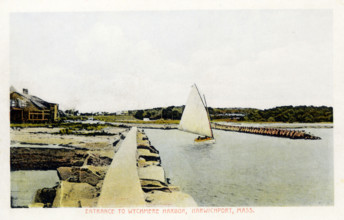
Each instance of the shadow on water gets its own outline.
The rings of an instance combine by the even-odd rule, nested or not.
[[[187,152],[193,152],[191,153],[197,152],[206,153],[210,152],[214,149],[214,145],[216,144],[201,144],[195,145],[197,144],[192,144],[190,145],[186,145],[182,148]]]

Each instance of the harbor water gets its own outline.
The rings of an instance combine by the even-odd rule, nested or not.
[[[304,130],[322,138],[321,140],[299,140],[216,130],[213,132],[217,143],[210,145],[194,145],[193,140],[198,136],[177,130],[152,130],[146,129],[145,131],[151,142],[160,152],[163,167],[165,168],[166,176],[171,179],[171,183],[180,187],[182,191],[191,195],[196,201],[199,206],[324,206],[333,205],[334,199],[333,172],[333,128],[309,128]]]
[[[24,171],[11,171],[11,207],[15,208],[18,207],[27,207],[32,204],[35,196],[38,189],[53,187],[57,185],[59,181],[56,170],[41,171],[39,170],[26,170]]]

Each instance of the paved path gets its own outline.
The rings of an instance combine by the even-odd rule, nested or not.
[[[103,184],[99,200],[97,206],[100,207],[122,207],[145,206],[144,194],[142,190],[139,178],[136,164],[137,136],[137,128],[133,126],[122,143],[119,150],[114,156],[113,161],[108,170]]]

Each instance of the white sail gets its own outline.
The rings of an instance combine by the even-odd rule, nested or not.
[[[196,85],[193,85],[186,104],[185,107],[179,126],[179,129],[185,131],[202,135],[210,137],[212,137],[212,131],[210,127],[209,117],[204,104],[201,98],[197,88]]]

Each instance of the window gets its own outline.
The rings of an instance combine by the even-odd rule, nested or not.
[[[20,100],[18,100],[19,107],[22,108],[26,107],[27,105],[26,101]]]
[[[10,106],[12,107],[16,107],[16,101],[14,100],[10,100]]]

